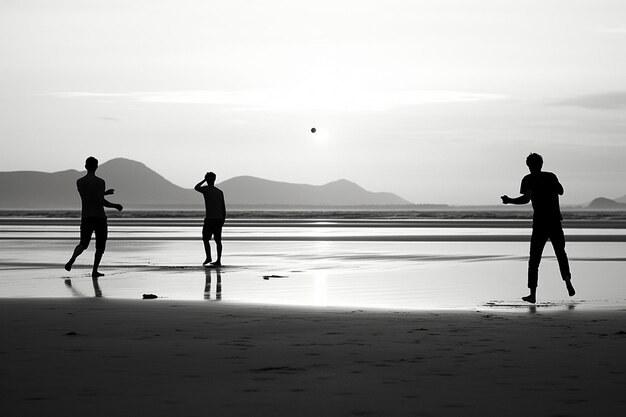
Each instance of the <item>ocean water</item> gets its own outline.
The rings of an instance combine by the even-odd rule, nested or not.
[[[473,220],[321,219],[237,219],[229,221],[224,230],[223,268],[203,268],[204,254],[200,235],[201,223],[198,219],[110,219],[109,240],[100,270],[106,275],[95,281],[90,278],[93,245],[79,257],[72,272],[62,269],[78,240],[78,219],[0,218],[0,298],[53,297],[57,298],[90,297],[142,299],[144,294],[153,294],[159,299],[211,302],[396,309],[445,309],[554,310],[579,308],[626,308],[626,230],[622,222],[574,222],[566,227],[567,248],[577,294],[568,298],[550,244],[546,246],[541,266],[537,306],[531,307],[519,299],[527,294],[526,281],[529,223],[523,220]]]

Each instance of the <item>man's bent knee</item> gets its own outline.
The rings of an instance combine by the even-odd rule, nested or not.
[[[86,247],[84,245],[80,244],[79,244],[75,247],[74,252],[74,256],[77,256],[81,254],[85,251]]]

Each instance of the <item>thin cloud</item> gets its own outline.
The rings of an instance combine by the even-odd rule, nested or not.
[[[331,90],[307,89],[258,89],[256,90],[230,91],[177,91],[155,92],[104,93],[94,92],[63,92],[51,94],[56,97],[71,99],[83,99],[112,102],[122,102],[146,104],[187,104],[214,105],[239,110],[296,111],[319,111],[342,112],[373,111],[385,111],[393,108],[429,104],[459,103],[500,100],[506,96],[496,94],[453,91],[402,90],[396,91]]]
[[[595,94],[583,95],[574,97],[556,102],[556,105],[571,106],[594,109],[622,109],[626,108],[626,92],[619,91],[621,92],[616,92]]]

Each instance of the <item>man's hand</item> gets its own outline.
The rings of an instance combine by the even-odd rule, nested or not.
[[[106,190],[104,193],[104,195],[113,195],[115,190],[113,189],[108,189],[110,190]]]
[[[122,211],[123,210],[123,206],[119,204],[115,204],[114,208],[118,210],[118,211]]]
[[[521,205],[529,203],[531,200],[532,191],[527,191],[526,193],[516,198],[511,198],[506,195],[501,196],[502,202],[504,204],[508,204]]]

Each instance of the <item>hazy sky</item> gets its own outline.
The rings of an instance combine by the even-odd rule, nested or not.
[[[372,191],[391,191],[415,203],[498,204],[500,194],[517,194],[527,154],[534,151],[544,155],[545,169],[556,173],[566,189],[563,204],[583,203],[601,195],[612,198],[626,194],[626,2],[622,0],[423,0],[212,1],[106,0],[57,1],[0,0],[0,171],[81,169],[86,156],[95,155],[102,162],[119,156],[141,161],[178,185],[191,188],[208,169],[217,172],[218,182],[242,174],[289,182],[321,184],[344,177]]]

